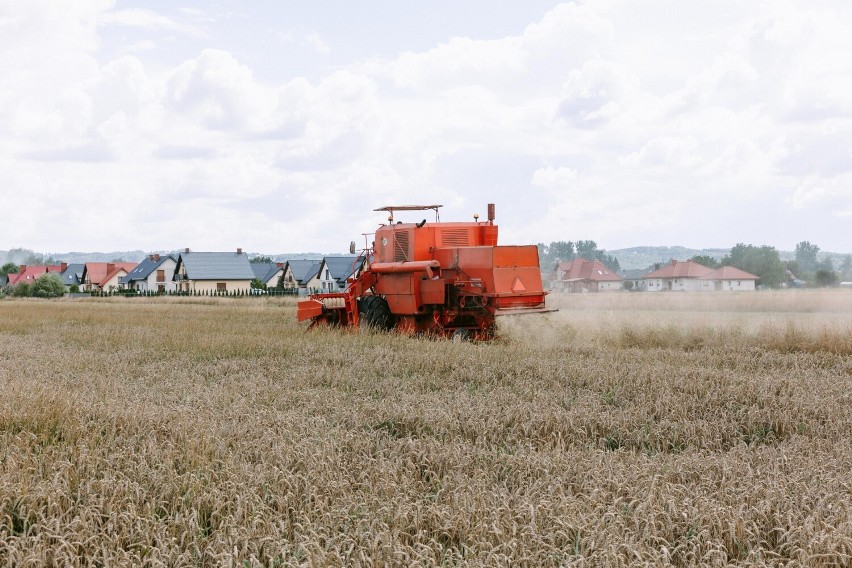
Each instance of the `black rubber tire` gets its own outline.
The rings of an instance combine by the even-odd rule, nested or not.
[[[361,298],[359,302],[359,325],[361,329],[384,331],[390,330],[393,326],[393,317],[386,299],[380,296],[373,295]]]
[[[472,336],[470,330],[463,328],[459,328],[453,331],[452,338],[452,342],[467,342],[472,341]]]

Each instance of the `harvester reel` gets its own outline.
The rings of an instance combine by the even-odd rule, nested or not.
[[[364,329],[384,331],[390,330],[393,326],[393,318],[388,304],[384,297],[373,295],[360,298],[359,305],[359,317],[360,327]]]

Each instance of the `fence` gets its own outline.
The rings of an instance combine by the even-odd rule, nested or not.
[[[172,296],[195,297],[229,297],[236,298],[282,296],[291,297],[296,297],[300,295],[299,289],[270,289],[266,290],[254,289],[248,290],[237,290],[229,291],[225,290],[183,291],[166,291],[162,292],[156,291],[126,290],[98,291],[93,291],[81,295],[95,297],[149,297]]]

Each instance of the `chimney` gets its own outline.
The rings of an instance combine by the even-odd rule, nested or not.
[[[154,254],[153,256],[153,260],[158,262],[160,259],[160,255],[158,254]]]
[[[153,255],[149,255],[148,258],[149,261],[154,261],[154,255],[152,254]]]
[[[276,263],[276,265],[278,268],[283,268],[284,264],[283,262],[280,262]]]
[[[184,253],[190,253],[190,249],[188,246],[186,249],[185,247]]]
[[[60,267],[60,272],[64,273],[67,270],[68,266],[67,262],[61,262]]]
[[[671,265],[676,265],[677,261],[675,259],[671,259]]]
[[[26,270],[27,269],[27,265],[20,265],[19,268],[19,274],[23,274]]]
[[[107,263],[107,274],[108,274],[115,270],[115,264],[113,263]]]
[[[242,248],[237,248],[237,253],[238,255],[242,254]]]

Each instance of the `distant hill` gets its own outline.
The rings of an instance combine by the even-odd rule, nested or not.
[[[0,250],[0,264],[11,262],[17,265],[38,263],[40,259],[51,258],[58,262],[76,263],[93,262],[109,262],[120,259],[124,262],[138,262],[145,258],[146,252],[139,250],[132,251],[98,252],[82,252],[48,253],[35,252],[29,249],[13,249],[6,251]]]
[[[615,250],[608,250],[607,253],[613,255],[618,259],[620,267],[627,270],[644,269],[656,263],[668,263],[671,259],[685,260],[697,255],[705,255],[720,260],[726,255],[730,253],[730,249],[695,249],[678,246],[639,246]]]

